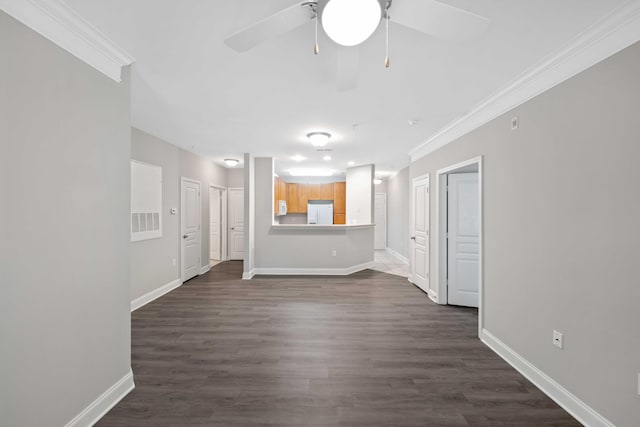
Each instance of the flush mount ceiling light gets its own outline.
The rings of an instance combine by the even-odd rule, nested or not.
[[[329,169],[290,169],[288,173],[292,176],[317,177],[325,177],[333,175],[333,171]]]
[[[355,46],[367,40],[375,30],[380,22],[382,15],[382,7],[378,0],[329,0],[322,12],[322,26],[328,36],[335,42],[343,46]]]
[[[382,178],[378,177],[377,177],[373,179],[373,183],[374,185],[378,185],[382,183],[383,182]]]
[[[350,161],[346,164],[348,164],[348,166],[354,166],[355,164],[355,162],[354,161]]]
[[[306,135],[313,146],[318,147],[322,147],[326,145],[331,137],[331,134],[327,132],[311,132]]]
[[[332,159],[331,156],[327,155],[323,157],[323,160],[328,161],[330,161]]]
[[[290,157],[292,161],[300,162],[304,160],[306,158],[300,155],[295,155]]]
[[[239,160],[235,159],[227,158],[229,159],[224,159],[224,163],[228,166],[230,167],[234,167],[238,165],[239,164]]]

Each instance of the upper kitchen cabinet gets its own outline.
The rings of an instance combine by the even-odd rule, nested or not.
[[[288,199],[287,197],[287,213],[306,213],[307,209],[308,197],[308,184],[296,183],[286,183]]]
[[[334,183],[327,183],[325,184],[308,184],[308,200],[325,200],[329,201],[334,200]]]
[[[346,182],[337,182],[333,184],[333,194],[332,198],[334,203],[334,224],[346,224]]]

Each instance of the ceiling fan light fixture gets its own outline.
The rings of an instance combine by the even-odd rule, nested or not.
[[[322,26],[328,36],[335,42],[343,46],[355,46],[365,41],[373,34],[381,20],[382,14],[382,8],[379,0],[329,0],[322,11]]]
[[[331,137],[331,134],[327,132],[311,132],[306,135],[309,140],[313,146],[318,147],[322,147],[326,145]]]
[[[227,158],[228,159],[224,159],[224,163],[228,166],[230,167],[234,167],[238,165],[239,164],[239,160],[235,159]]]
[[[383,179],[379,177],[375,177],[373,180],[373,184],[376,185],[378,185],[382,183],[383,181]]]

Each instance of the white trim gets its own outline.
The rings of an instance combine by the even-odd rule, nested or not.
[[[256,269],[253,269],[248,272],[243,272],[242,279],[243,280],[250,280],[254,277],[256,273]]]
[[[209,265],[203,266],[201,268],[199,275],[201,275],[205,274],[210,271],[211,266],[210,265],[210,260],[207,261],[209,261]]]
[[[132,370],[131,369],[120,379],[100,396],[96,399],[64,426],[67,427],[77,427],[92,426],[96,423],[112,408],[130,392],[135,388]]]
[[[533,67],[523,73],[471,109],[469,113],[453,121],[431,136],[424,142],[409,152],[413,162],[448,144],[529,100],[640,40],[640,0],[628,0],[571,41],[564,47]]]
[[[264,275],[317,275],[338,276],[349,275],[375,266],[377,264],[373,261],[343,268],[255,268],[252,272],[252,276],[257,274]]]
[[[524,358],[487,330],[483,328],[480,338],[486,345],[530,381],[542,391],[581,423],[586,426],[595,427],[616,427],[609,421],[553,379]]]
[[[480,336],[484,326],[484,217],[483,213],[484,207],[484,185],[483,156],[479,156],[474,158],[463,161],[436,171],[436,194],[435,199],[436,203],[435,210],[436,217],[435,222],[435,229],[437,233],[435,253],[436,253],[436,277],[435,282],[439,292],[433,293],[434,301],[445,306],[448,302],[446,275],[447,266],[446,247],[447,249],[445,228],[441,226],[442,219],[446,217],[446,197],[447,193],[446,180],[442,178],[443,176],[460,169],[474,164],[478,164],[478,180],[480,205],[479,209],[480,227],[479,280],[478,336]]]
[[[438,297],[436,293],[431,289],[429,289],[427,293],[428,297],[435,303],[438,303]]]
[[[403,263],[408,265],[409,263],[409,259],[392,249],[388,247],[384,250],[388,253],[396,258]]]
[[[131,313],[132,312],[162,296],[181,286],[183,282],[179,279],[176,279],[166,284],[143,295],[131,301],[130,306]]]
[[[0,0],[0,9],[17,20],[84,62],[117,82],[122,82],[121,71],[122,67],[130,65],[134,62],[134,58],[107,37],[61,0]]]
[[[228,261],[228,226],[227,222],[228,212],[228,187],[224,187],[211,183],[209,185],[209,206],[210,204],[211,188],[213,188],[221,191],[221,202],[222,206],[221,208],[222,212],[221,219],[221,261]],[[210,232],[209,234],[209,246],[211,244]],[[211,212],[208,213],[211,215]]]

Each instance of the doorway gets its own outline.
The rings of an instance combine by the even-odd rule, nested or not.
[[[387,193],[375,193],[375,202],[374,219],[375,223],[374,240],[374,250],[385,250],[387,246]]]
[[[186,178],[181,178],[181,209],[180,213],[181,235],[181,275],[182,283],[200,274],[201,266],[201,191],[201,182]]]
[[[209,191],[210,215],[209,219],[210,267],[212,267],[227,259],[227,229],[226,224],[227,218],[227,203],[226,196],[227,192],[225,188],[210,185]]]
[[[479,332],[482,327],[483,256],[482,215],[483,198],[482,189],[482,157],[478,157],[437,171],[438,188],[436,216],[437,215],[436,225],[438,232],[437,246],[438,264],[438,288],[437,303],[478,308]]]
[[[244,188],[229,188],[229,259],[234,260],[244,260]]]

